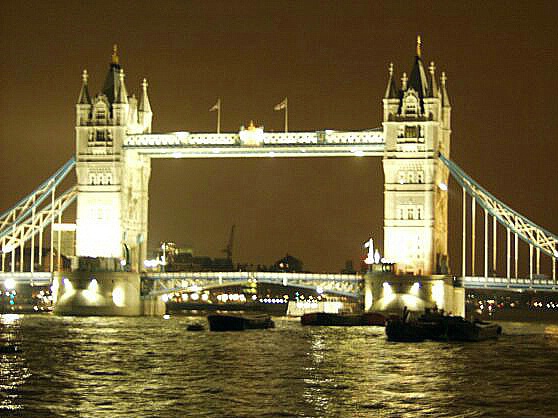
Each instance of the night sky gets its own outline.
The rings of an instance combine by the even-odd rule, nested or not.
[[[117,43],[129,93],[139,95],[141,78],[147,77],[154,116],[153,131],[214,132],[217,115],[207,110],[222,97],[222,131],[234,132],[252,119],[269,131],[283,130],[283,113],[272,110],[286,95],[289,100],[289,127],[290,131],[357,130],[380,127],[388,64],[393,61],[397,78],[412,68],[417,33],[423,37],[423,62],[435,61],[438,77],[445,70],[452,109],[451,158],[496,196],[549,231],[558,232],[557,142],[558,132],[558,6],[556,2],[445,2],[199,1],[132,1],[56,2],[2,0],[0,8],[0,211],[6,210],[68,160],[74,153],[75,104],[80,90],[82,69],[88,69],[91,94],[99,93],[108,68],[113,43]],[[339,271],[348,259],[358,260],[362,243],[371,235],[381,244],[383,235],[383,175],[380,158],[332,158],[328,159],[279,159],[153,160],[150,187],[150,247],[155,247],[162,239],[193,247],[196,255],[221,256],[232,224],[238,225],[234,248],[234,261],[269,264],[288,253],[300,258],[310,271]],[[461,226],[461,192],[453,180],[450,187],[450,264],[459,271]]]

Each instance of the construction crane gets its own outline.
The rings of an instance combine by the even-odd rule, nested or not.
[[[227,246],[221,251],[223,252],[227,255],[227,259],[231,261],[232,263],[232,259],[233,245],[234,237],[235,225],[233,224],[230,231],[229,240]]]

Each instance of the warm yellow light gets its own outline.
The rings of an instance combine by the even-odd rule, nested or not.
[[[98,283],[96,279],[92,279],[88,286],[88,290],[94,293],[96,293],[98,290]]]
[[[63,281],[65,288],[65,292],[72,292],[74,289],[72,284],[70,280],[66,278],[64,278]]]
[[[114,303],[117,307],[124,307],[125,305],[125,294],[124,289],[120,288],[122,287],[118,287],[113,290],[112,294],[112,298]]]
[[[432,299],[436,304],[439,308],[443,308],[444,304],[444,283],[442,280],[438,280],[433,283],[432,288]]]
[[[15,289],[16,285],[16,283],[14,279],[12,278],[8,278],[4,280],[4,286],[6,290],[11,290]]]

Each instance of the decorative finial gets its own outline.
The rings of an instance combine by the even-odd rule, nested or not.
[[[123,82],[125,77],[124,70],[122,69],[120,69],[119,74],[120,81]]]
[[[430,72],[432,76],[434,76],[435,70],[436,68],[434,63],[433,60],[430,64],[429,68],[429,72]]]
[[[253,131],[251,130],[255,130],[256,129],[254,124],[253,120],[250,120],[250,121],[249,125],[247,129]]]
[[[444,87],[445,87],[446,81],[447,80],[446,73],[444,72],[442,72],[441,77],[441,82]]]
[[[404,72],[401,79],[402,85],[402,90],[406,90],[407,88],[407,84],[408,78],[406,72]]]
[[[82,73],[82,80],[84,84],[87,84],[88,80],[88,73],[86,69],[84,69]]]
[[[421,37],[419,34],[417,37],[417,48],[416,53],[417,57],[421,58],[421,47],[422,43],[421,41]]]
[[[387,71],[389,71],[389,75],[392,76],[394,71],[394,65],[392,62],[389,64],[389,68],[388,66],[389,70]]]
[[[112,60],[112,64],[119,64],[118,49],[118,48],[117,44],[114,44],[113,47]]]
[[[142,87],[144,91],[147,90],[148,84],[147,80],[144,78],[142,82]]]

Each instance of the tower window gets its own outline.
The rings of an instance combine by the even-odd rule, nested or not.
[[[409,207],[407,210],[407,219],[409,220],[413,220],[414,218],[414,211],[412,207]]]
[[[408,138],[417,138],[418,136],[418,127],[416,126],[405,126],[405,137]]]

